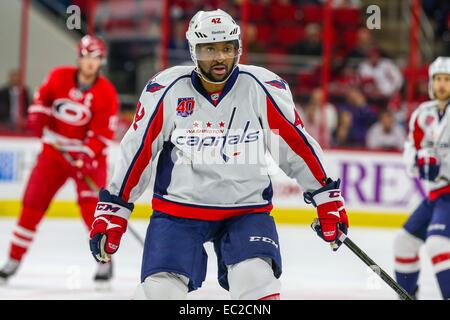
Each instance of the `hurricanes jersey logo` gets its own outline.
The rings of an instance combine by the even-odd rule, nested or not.
[[[68,99],[58,99],[54,101],[52,112],[54,117],[63,122],[76,126],[83,126],[87,124],[90,120],[92,116],[90,109],[86,105],[79,103],[73,101]]]

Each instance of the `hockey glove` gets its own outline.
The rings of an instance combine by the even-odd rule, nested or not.
[[[418,168],[420,178],[426,180],[431,181],[435,181],[439,174],[440,168],[440,164],[439,160],[435,154],[431,152],[426,149],[422,149],[418,151],[416,158],[416,164]]]
[[[99,199],[94,216],[95,219],[90,232],[90,249],[94,257],[97,261],[105,263],[111,261],[111,255],[115,253],[119,248],[122,235],[124,234],[127,228],[127,223],[130,215],[134,207],[133,203],[127,203],[120,198],[114,195],[112,195],[105,189],[101,189],[99,195]]]
[[[349,225],[348,222],[348,218],[344,206],[344,202],[339,189],[340,179],[333,181],[328,177],[327,185],[313,192],[304,192],[304,198],[306,203],[312,203],[317,208],[318,216],[318,223],[316,220],[311,226],[323,240],[330,243],[331,248],[336,251],[342,243],[339,239],[340,232],[347,234]]]

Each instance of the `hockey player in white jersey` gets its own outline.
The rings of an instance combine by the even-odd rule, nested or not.
[[[264,155],[266,151],[278,158],[279,166],[303,188],[305,199],[317,207],[321,228],[317,233],[336,250],[341,244],[337,237],[342,232],[347,233],[348,221],[339,188],[339,180],[334,181],[327,175],[322,162],[322,150],[316,141],[307,133],[299,116],[295,111],[293,99],[287,83],[275,74],[263,68],[238,64],[242,50],[240,28],[228,14],[221,10],[198,12],[192,19],[186,34],[195,66],[177,66],[161,72],[148,82],[139,100],[134,122],[121,142],[121,156],[115,167],[113,178],[108,188],[100,191],[100,196],[91,233],[90,248],[96,260],[107,262],[117,250],[135,201],[143,192],[149,183],[152,174],[151,163],[157,158],[152,204],[153,214],[147,231],[141,271],[141,282],[136,292],[135,299],[185,299],[188,292],[200,287],[206,276],[207,258],[204,243],[213,241],[218,261],[218,280],[221,286],[229,291],[232,299],[279,299],[281,290],[279,278],[282,270],[279,241],[274,221],[270,214],[272,207],[272,187]]]
[[[424,244],[430,257],[443,299],[450,299],[450,113],[449,109],[450,95],[450,57],[439,57],[429,66],[429,95],[432,100],[421,104],[412,114],[409,125],[409,136],[405,146],[404,156],[407,164],[409,173],[418,177],[424,181],[429,193],[427,197],[411,215],[397,236],[394,245],[396,278],[399,284],[412,295],[417,295],[420,264],[419,249]]]

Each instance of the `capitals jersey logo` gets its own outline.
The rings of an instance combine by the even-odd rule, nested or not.
[[[277,79],[279,80],[275,80],[264,82],[279,89],[286,89],[287,82],[286,81],[282,79]]]
[[[146,92],[150,92],[152,93],[160,90],[166,87],[157,83],[152,80],[147,84],[146,88]]]
[[[193,114],[194,109],[195,105],[195,101],[193,97],[187,97],[185,98],[179,98],[178,101],[176,110],[177,112],[177,116],[186,117],[187,117]]]

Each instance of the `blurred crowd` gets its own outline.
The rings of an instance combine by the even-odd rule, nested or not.
[[[310,134],[330,147],[343,148],[363,148],[385,150],[401,150],[407,135],[408,109],[406,93],[406,80],[414,71],[417,81],[413,96],[413,108],[422,102],[428,100],[428,64],[419,57],[419,68],[412,70],[399,59],[384,52],[371,31],[365,27],[364,21],[363,0],[333,0],[333,21],[331,75],[327,100],[324,107],[324,93],[321,87],[321,57],[323,49],[323,0],[264,0],[262,1],[250,1],[249,23],[246,32],[246,47],[249,63],[262,64],[278,74],[288,81],[299,111]],[[189,51],[185,36],[185,31],[190,17],[201,8],[213,9],[218,5],[238,18],[240,14],[240,1],[198,1],[174,0],[171,8],[172,34],[169,44],[171,65],[189,63]],[[423,4],[441,13],[447,5],[444,1],[431,1]],[[442,26],[436,25],[437,41],[442,41]],[[294,74],[289,66],[291,62],[300,65]],[[251,59],[263,56],[263,59]]]
[[[246,33],[248,59],[252,63],[251,55],[266,56],[266,66],[287,80],[295,99],[297,108],[302,117],[308,132],[317,139],[328,142],[327,146],[341,148],[363,148],[383,150],[401,150],[406,139],[408,118],[411,107],[407,106],[406,81],[414,71],[417,81],[413,94],[412,110],[422,102],[428,100],[428,63],[419,56],[418,67],[414,70],[403,62],[409,57],[400,57],[390,56],[375,39],[373,32],[365,27],[364,21],[363,0],[333,0],[333,21],[331,75],[327,100],[324,106],[324,93],[321,87],[321,57],[323,49],[323,0],[264,0],[262,1],[250,1],[250,21]],[[238,18],[240,14],[239,1],[194,1],[174,0],[171,13],[174,26],[170,46],[172,50],[171,65],[181,64],[188,60],[188,47],[184,35],[189,18],[199,9],[209,5],[213,9],[217,4]],[[436,43],[445,43],[450,23],[449,1],[425,0],[422,8],[436,22]],[[276,69],[293,57],[295,62],[308,61],[307,66],[299,68],[296,74]],[[450,50],[444,45],[442,55],[449,55]],[[275,54],[276,59],[271,59],[271,54]]]
[[[413,95],[414,106],[428,99],[428,62],[419,57],[419,68],[413,71],[405,63],[401,64],[407,57],[390,56],[375,39],[373,32],[365,27],[364,0],[333,0],[333,18],[331,74],[327,98],[321,86],[321,57],[323,49],[323,0],[250,0],[249,21],[245,36],[248,63],[266,66],[288,81],[298,110],[309,133],[319,140],[326,139],[328,146],[339,148],[363,148],[387,150],[401,150],[407,133],[408,111],[405,80],[414,72],[417,82]],[[169,65],[191,64],[185,33],[190,18],[199,10],[221,8],[229,13],[239,21],[241,0],[172,0],[170,9],[171,31],[169,42]],[[26,117],[26,107],[23,112],[17,109],[19,96],[26,100],[23,105],[29,104],[28,91],[20,96],[17,91],[17,72],[11,71],[8,82],[0,91],[0,129],[23,130],[17,119]],[[450,2],[443,0],[422,0],[423,11],[435,22],[436,42],[443,44],[441,55],[450,55]],[[66,1],[87,8],[87,1]],[[131,119],[129,112],[124,115],[124,128]],[[98,2],[110,5],[121,0],[104,0]],[[109,61],[114,62],[112,51]]]

